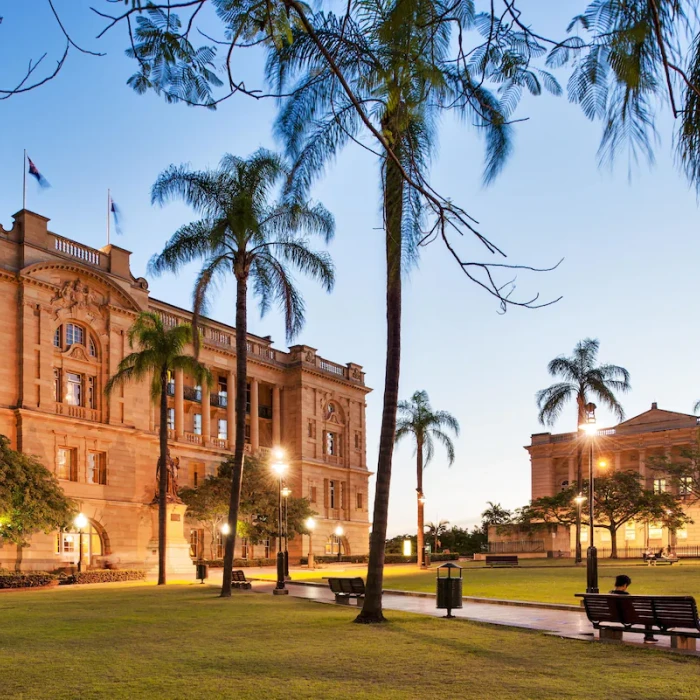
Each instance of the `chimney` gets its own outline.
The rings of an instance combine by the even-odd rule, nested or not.
[[[651,410],[657,410],[658,406],[657,407],[657,402],[653,402],[651,405]]]

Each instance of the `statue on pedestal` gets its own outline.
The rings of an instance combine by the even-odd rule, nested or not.
[[[178,486],[177,479],[179,468],[180,457],[172,458],[168,448],[166,459],[167,476],[166,497],[166,501],[172,503],[183,503],[178,495]],[[156,488],[153,503],[157,503],[159,499],[160,472],[161,466],[159,459],[156,475]]]

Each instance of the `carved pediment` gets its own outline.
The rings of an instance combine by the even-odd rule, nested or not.
[[[74,344],[66,351],[65,355],[73,359],[88,362],[92,361],[85,349],[82,345]]]
[[[61,287],[51,301],[51,305],[56,311],[57,314],[59,309],[67,309],[72,313],[74,309],[89,310],[98,315],[102,315],[102,310],[108,302],[105,296],[99,293],[78,278],[64,281]]]

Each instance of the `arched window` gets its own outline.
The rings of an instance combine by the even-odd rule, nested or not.
[[[85,331],[82,326],[72,323],[67,323],[65,327],[65,346],[67,348],[77,343],[77,344],[85,345]]]
[[[80,557],[80,532],[73,526],[57,533],[55,553],[65,560],[73,562],[77,562]],[[91,521],[88,526],[82,530],[82,556],[84,564],[88,566],[94,563],[94,558],[105,555],[105,547],[100,533]]]
[[[99,409],[100,399],[98,384],[99,368],[95,362],[99,357],[99,349],[98,342],[87,326],[71,321],[58,326],[54,333],[53,344],[56,349],[67,354],[54,358],[54,398],[57,403],[76,408],[74,409],[64,409],[57,405],[57,413],[94,420],[99,419],[95,414],[79,410],[81,408],[95,410]],[[75,345],[85,347],[87,353],[82,353],[78,350],[73,353],[66,353]]]
[[[97,347],[95,342],[93,338],[89,338],[89,353],[91,357],[97,357]]]

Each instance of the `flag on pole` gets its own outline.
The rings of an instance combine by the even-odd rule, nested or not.
[[[119,235],[124,234],[121,227],[122,217],[120,208],[114,202],[110,194],[110,202],[109,207],[112,217],[113,215],[115,232]]]
[[[34,177],[37,181],[40,187],[43,189],[49,188],[50,184],[46,178],[41,174],[36,166],[32,160],[27,156],[28,166],[28,173]]]

